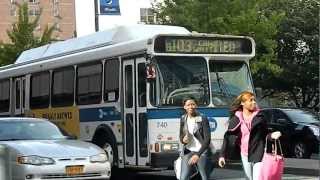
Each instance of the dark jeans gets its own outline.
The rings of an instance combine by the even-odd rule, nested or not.
[[[192,172],[193,168],[195,168],[194,166],[198,169],[198,173],[199,172],[202,179],[203,180],[208,180],[208,178],[210,174],[212,169],[207,167],[212,165],[212,164],[209,159],[208,154],[208,152],[206,151],[201,155],[196,165],[191,165],[188,164],[189,159],[191,158],[194,153],[189,151],[185,151],[185,155],[182,157],[181,166],[181,171],[180,180],[189,180]]]

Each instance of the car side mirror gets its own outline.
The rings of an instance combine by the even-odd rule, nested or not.
[[[77,139],[77,136],[73,135],[69,135],[65,137],[68,139],[75,140]]]

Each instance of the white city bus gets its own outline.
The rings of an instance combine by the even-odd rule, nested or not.
[[[177,156],[180,147],[179,140],[179,119],[183,112],[182,101],[185,97],[193,97],[198,101],[199,111],[208,116],[211,132],[212,145],[217,151],[221,148],[223,136],[229,115],[228,108],[232,100],[243,90],[253,91],[253,87],[249,67],[249,60],[255,56],[255,45],[253,39],[247,37],[212,34],[192,33],[182,27],[154,25],[137,25],[129,27],[121,26],[110,30],[96,33],[88,36],[50,44],[23,52],[14,64],[0,68],[0,116],[30,116],[47,118],[71,134],[85,141],[91,141],[105,149],[112,164],[121,168],[134,167],[147,168],[170,167]]]

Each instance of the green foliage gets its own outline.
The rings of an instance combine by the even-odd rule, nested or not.
[[[298,107],[309,108],[314,108],[319,105],[319,15],[320,1],[312,0],[287,0],[286,6],[282,7],[286,10],[286,18],[281,23],[277,38],[278,44],[278,65],[284,70],[279,76],[275,78],[276,85],[275,90],[288,92],[295,101],[295,102]]]
[[[281,68],[276,63],[276,51],[277,43],[275,38],[278,31],[278,27],[281,20],[284,16],[284,12],[277,10],[270,10],[270,5],[279,1],[275,0],[213,0],[164,0],[164,2],[155,5],[154,7],[159,23],[183,26],[193,31],[224,34],[243,35],[254,37],[256,44],[256,57],[251,65],[253,70],[254,80],[257,76],[268,77],[276,76],[281,72]]]
[[[47,26],[40,37],[35,37],[34,32],[39,23],[40,15],[36,16],[33,20],[30,20],[28,12],[28,5],[29,4],[25,3],[19,6],[19,10],[17,22],[12,25],[12,30],[7,32],[9,39],[10,37],[11,43],[4,44],[0,42],[0,66],[10,64],[14,62],[22,52],[28,49],[37,47],[48,43],[55,39],[51,38],[52,35],[54,30],[55,30],[55,26],[49,27]]]
[[[298,107],[303,107],[312,108],[319,105],[319,41],[319,0],[212,0],[164,0],[163,3],[156,4],[154,8],[160,24],[166,24],[183,26],[192,31],[212,33],[227,34],[244,35],[253,37],[256,43],[256,55],[255,59],[251,61],[251,66],[254,82],[257,87],[261,87],[271,95],[278,92],[283,92],[290,93]]]

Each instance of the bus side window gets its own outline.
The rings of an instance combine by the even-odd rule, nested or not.
[[[31,79],[30,105],[31,108],[47,108],[49,105],[49,98],[50,74],[47,70],[46,72],[42,72],[34,74],[32,74]]]
[[[10,83],[9,79],[5,79],[7,80],[1,80],[0,83],[0,112],[7,112],[9,111],[10,103]]]
[[[145,107],[146,105],[146,81],[145,76],[146,78],[146,73],[145,69],[146,69],[145,63],[139,63],[138,66],[138,101],[139,107]]]
[[[114,59],[110,60],[106,60],[105,65],[105,78],[104,97],[104,101],[109,102],[113,102],[118,101],[119,95],[119,60],[117,59]]]
[[[74,101],[74,68],[72,67],[63,67],[65,68],[58,69],[53,71],[52,76],[52,94],[51,105],[54,107],[69,106],[73,105]]]
[[[101,84],[102,74],[102,62],[98,62],[93,64],[93,63],[89,64],[81,65],[78,66],[77,75],[77,104],[81,105],[92,104],[97,104],[101,102],[101,90],[102,82]]]

